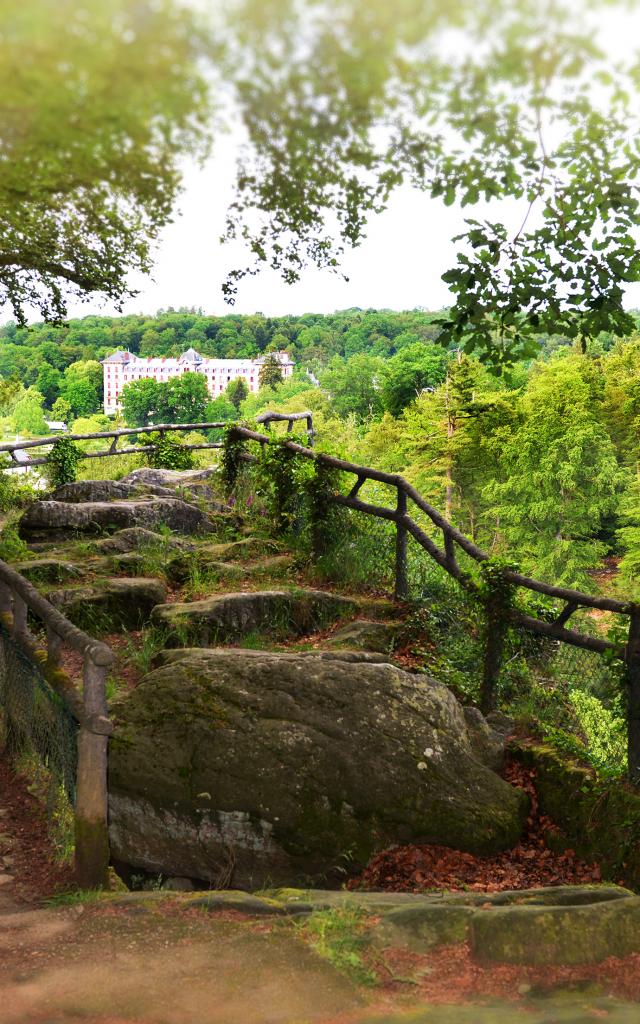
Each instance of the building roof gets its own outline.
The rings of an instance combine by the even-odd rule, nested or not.
[[[111,355],[105,358],[102,362],[117,363],[122,363],[129,362],[133,355],[129,351],[118,350]]]
[[[181,362],[202,362],[202,356],[192,347],[191,347],[183,353],[180,357],[178,361]]]

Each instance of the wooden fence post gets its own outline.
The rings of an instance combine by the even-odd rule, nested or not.
[[[12,628],[13,618],[13,601],[11,588],[3,582],[0,582],[0,615],[6,628]]]
[[[480,691],[480,708],[484,715],[497,708],[497,690],[504,653],[504,644],[507,628],[507,621],[503,590],[500,586],[500,580],[488,576],[485,581],[488,589],[484,602],[486,635],[483,665],[483,674]]]
[[[18,637],[27,635],[27,622],[28,608],[24,599],[14,591],[13,598],[13,635]]]
[[[395,578],[395,597],[400,600],[406,600],[409,595],[409,590],[407,570],[407,549],[408,533],[404,524],[399,518],[396,524]],[[398,486],[397,491],[397,515],[404,517],[407,512],[407,494],[403,487]]]
[[[640,786],[640,606],[634,605],[631,610],[629,631],[625,657],[627,693],[627,737],[628,759],[628,774],[629,782],[635,786]]]
[[[84,889],[98,889],[107,887],[109,856],[107,782],[107,757],[108,735],[106,692],[106,678],[108,666],[99,653],[88,651],[85,656],[84,669],[84,716],[80,726],[78,737],[77,790],[75,821],[75,870],[77,883]]]
[[[47,626],[47,662],[51,667],[56,668],[60,665],[63,642],[60,636],[51,626]]]

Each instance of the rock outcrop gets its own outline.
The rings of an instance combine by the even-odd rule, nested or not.
[[[305,884],[333,883],[348,871],[361,869],[374,851],[396,842],[429,841],[484,854],[509,847],[518,837],[527,811],[527,798],[483,765],[473,753],[462,708],[447,688],[421,675],[411,675],[373,655],[327,653],[319,657],[236,650],[185,650],[171,652],[165,665],[149,673],[132,693],[115,706],[116,731],[110,745],[109,779],[111,852],[116,860],[147,871],[200,879],[214,885],[247,887],[304,880]]]
[[[374,622],[366,620],[356,620],[345,625],[335,632],[328,642],[328,646],[338,648],[352,648],[387,653],[391,651],[401,628],[397,623],[381,622]]]
[[[217,469],[213,468],[186,470],[174,470],[148,467],[144,467],[133,471],[122,479],[122,483],[138,485],[156,485],[173,488],[197,482],[208,481],[215,478],[218,474]]]
[[[178,551],[182,552],[195,550],[193,544],[179,537],[167,536],[139,527],[133,527],[118,531],[110,536],[94,542],[96,550],[104,554],[122,554],[139,551],[141,549],[153,547],[164,548],[169,552]]]
[[[195,506],[175,498],[150,497],[134,500],[90,501],[73,503],[50,500],[37,501],[30,505],[20,520],[19,529],[20,536],[29,541],[45,541],[70,538],[77,534],[93,534],[108,533],[131,527],[140,527],[151,530],[162,525],[179,533],[189,534],[211,532],[213,528],[204,512]]]
[[[77,625],[89,629],[136,629],[148,623],[153,607],[166,599],[167,588],[160,580],[153,578],[134,578],[119,577],[110,579],[104,579],[95,584],[56,590],[47,594],[48,600]]]
[[[167,643],[171,646],[184,643],[185,639],[203,647],[218,643],[239,640],[254,632],[268,632],[272,635],[302,636],[356,610],[356,605],[349,599],[322,591],[310,590],[295,590],[224,594],[192,602],[167,604],[155,608],[152,615],[153,624],[167,631]]]
[[[216,481],[219,475],[217,469],[213,468],[201,470],[193,470],[179,471],[163,469],[143,468],[134,471],[124,478],[122,482],[132,485],[143,485],[147,487],[168,488],[175,492],[181,493],[187,496],[189,500],[202,499],[215,511],[228,511],[228,506],[220,501]]]
[[[48,557],[43,557],[14,563],[13,568],[31,582],[36,583],[60,583],[72,579],[79,579],[86,574],[82,567],[58,558]]]
[[[51,495],[52,500],[68,503],[113,501],[131,500],[147,495],[152,495],[171,498],[175,497],[173,490],[165,487],[129,483],[124,481],[104,480],[86,480],[65,484],[56,489]]]

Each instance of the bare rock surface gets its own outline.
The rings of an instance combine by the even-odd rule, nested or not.
[[[447,688],[427,678],[353,652],[356,662],[336,653],[321,657],[253,651],[185,650],[143,678],[135,690],[115,706],[116,732],[110,746],[110,833],[114,858],[143,870],[249,888],[304,879],[315,885],[343,878],[344,871],[363,867],[373,852],[395,842],[429,841],[482,853],[507,848],[518,838],[527,812],[527,799],[475,758],[461,706]]]
[[[302,590],[243,592],[218,595],[194,602],[164,604],[154,609],[152,616],[153,624],[167,630],[167,642],[170,647],[183,643],[185,638],[203,647],[222,642],[239,640],[254,632],[267,632],[275,636],[291,636],[307,634],[353,612],[356,606],[351,600],[324,591]]]
[[[154,606],[166,599],[167,588],[159,579],[138,577],[134,578],[118,577],[110,579],[104,579],[94,584],[52,591],[47,596],[49,601],[65,613],[74,623],[82,628],[137,629],[148,622]]]
[[[69,483],[59,487],[51,494],[52,500],[71,503],[122,500],[128,500],[151,494],[164,497],[175,497],[172,489],[155,485],[145,485],[113,480],[85,480]]]
[[[75,503],[52,500],[37,501],[30,505],[20,520],[19,529],[20,536],[30,541],[44,541],[70,538],[77,534],[93,535],[112,532],[138,526],[151,531],[162,525],[176,532],[187,534],[212,532],[213,528],[204,511],[175,497],[166,498],[152,496],[134,500],[88,501]]]
[[[164,535],[141,527],[132,527],[118,531],[112,535],[96,541],[94,547],[102,554],[123,554],[137,551],[142,548],[149,547],[165,547],[171,551],[191,551],[196,546],[180,537]]]
[[[399,624],[387,622],[376,622],[365,620],[355,620],[338,629],[327,642],[327,646],[334,648],[351,648],[388,653],[393,649],[394,642],[401,628]]]

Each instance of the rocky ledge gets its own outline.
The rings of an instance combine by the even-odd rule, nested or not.
[[[483,763],[470,735],[462,708],[448,689],[423,675],[410,675],[377,655],[327,653],[323,656],[215,649],[184,649],[143,678],[135,690],[113,708],[117,729],[110,746],[110,835],[114,859],[141,870],[202,880],[214,886],[252,887],[304,879],[313,884],[333,883],[365,865],[372,853],[395,842],[429,841],[481,853],[507,848],[520,836],[528,800]]]

